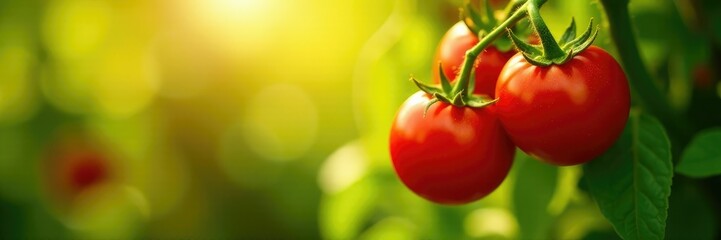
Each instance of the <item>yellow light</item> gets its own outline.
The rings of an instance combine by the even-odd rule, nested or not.
[[[30,75],[29,72],[31,64],[35,61],[27,47],[17,44],[8,44],[4,46],[0,42],[0,122],[9,123],[21,122],[31,117],[37,108],[37,99],[33,90],[34,82],[29,79]],[[5,31],[0,31],[0,36],[8,36]]]
[[[108,31],[108,27],[111,21],[112,10],[106,1],[85,0],[54,0],[49,3],[42,27],[45,45],[47,46],[53,56],[64,59],[75,59],[92,54],[102,43],[106,39]]]
[[[500,208],[482,208],[473,211],[466,217],[465,226],[468,234],[473,237],[479,237],[502,236],[506,238],[513,239],[515,238],[518,232],[518,228],[516,220],[512,213],[506,209]]]
[[[119,47],[109,49],[102,60],[99,67],[98,78],[94,85],[94,93],[98,106],[100,112],[107,116],[118,118],[125,118],[137,113],[146,107],[153,99],[155,95],[157,78],[155,71],[155,64],[151,56],[146,49],[141,46],[117,46]]]
[[[187,5],[180,9],[181,18],[187,21],[191,28],[203,38],[224,53],[231,57],[240,57],[248,55],[257,55],[270,45],[268,38],[275,28],[273,18],[280,14],[271,12],[275,2],[268,0],[197,0],[195,1],[187,1]]]
[[[329,156],[319,170],[318,181],[320,187],[326,194],[334,194],[340,192],[359,180],[364,176],[367,171],[367,163],[368,159],[361,141],[353,141],[342,146]]]

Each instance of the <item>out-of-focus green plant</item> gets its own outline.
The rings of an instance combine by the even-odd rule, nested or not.
[[[407,78],[431,79],[432,57],[442,34],[459,19],[460,0],[417,1],[413,0],[376,1],[198,0],[179,1],[145,0],[0,0],[0,238],[106,239],[145,238],[416,239],[608,239],[617,237],[606,208],[599,209],[593,195],[604,181],[587,177],[597,171],[580,167],[551,168],[518,151],[508,178],[494,193],[476,203],[454,207],[434,205],[412,194],[394,175],[387,151],[388,130],[398,105],[415,90]],[[659,118],[669,138],[675,169],[665,230],[668,239],[712,239],[719,236],[719,179],[714,156],[715,128],[721,125],[721,88],[718,69],[721,59],[721,4],[711,0],[631,0],[627,11],[630,25],[622,35],[635,35],[641,65],[635,67],[659,92],[637,87],[632,99],[643,115],[635,119],[647,123],[647,112]],[[548,1],[540,11],[543,16],[574,16],[583,27],[592,16],[602,27],[595,44],[607,49],[627,66],[629,50],[618,43],[608,1]],[[566,27],[568,17],[547,17],[547,25],[557,37]],[[624,141],[637,142],[632,136],[655,138],[630,132]],[[656,112],[669,112],[669,120]],[[97,161],[102,164],[77,164]]]

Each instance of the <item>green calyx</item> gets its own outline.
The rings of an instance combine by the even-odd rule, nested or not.
[[[483,14],[467,0],[463,8],[460,9],[460,18],[465,23],[469,30],[477,35],[479,39],[487,33],[491,32],[498,24],[500,21],[497,19],[493,9],[490,4],[490,0],[486,0],[482,1],[484,6],[480,10]],[[505,35],[500,35],[491,43],[495,48],[502,52],[507,52],[513,49],[513,44],[509,36]],[[525,0],[515,0],[510,3],[504,11],[504,16],[501,18],[505,18],[508,16],[517,8],[525,2]]]
[[[530,0],[530,4],[527,4],[527,9],[530,20],[540,39],[542,45],[532,45],[523,41],[510,29],[508,29],[509,35],[515,46],[521,51],[528,62],[538,66],[549,66],[553,64],[561,65],[568,61],[591,45],[595,39],[598,33],[598,28],[593,29],[593,19],[591,19],[586,31],[580,36],[576,38],[576,25],[573,17],[570,25],[558,42],[554,38],[548,29],[540,15],[539,10],[538,0]]]
[[[492,100],[485,96],[467,93],[468,89],[474,89],[475,81],[468,81],[468,88],[463,88],[455,87],[443,73],[442,66],[439,62],[440,74],[440,86],[429,85],[421,82],[412,77],[409,79],[420,89],[429,95],[433,96],[433,100],[426,106],[426,110],[433,104],[437,103],[439,101],[445,102],[458,107],[470,107],[481,108],[487,106],[496,102],[496,99]],[[475,78],[475,73],[471,71],[471,79]]]
[[[495,103],[498,99],[491,99],[486,96],[472,94],[475,87],[475,77],[474,64],[481,53],[487,47],[495,40],[504,35],[507,29],[512,27],[527,15],[525,8],[529,3],[525,0],[515,0],[507,9],[507,13],[499,24],[493,16],[491,12],[487,10],[487,22],[482,21],[480,15],[476,14],[471,14],[467,17],[473,19],[473,24],[482,23],[491,29],[487,32],[484,30],[479,30],[479,42],[465,53],[465,58],[461,67],[460,72],[452,84],[445,75],[441,63],[439,63],[440,85],[429,85],[421,82],[412,77],[410,80],[414,82],[419,89],[432,96],[432,99],[426,107],[426,111],[434,104],[440,101],[459,107],[466,107],[481,108]],[[479,25],[466,25],[472,28]],[[487,9],[491,9],[490,8],[486,2]]]

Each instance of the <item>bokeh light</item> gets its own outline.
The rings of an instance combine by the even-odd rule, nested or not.
[[[273,161],[285,161],[295,159],[303,155],[314,142],[317,134],[318,120],[316,106],[305,92],[297,86],[280,84],[266,87],[250,99],[247,111],[243,116],[243,130],[245,142],[251,149],[264,158]]]
[[[395,176],[388,152],[388,131],[399,105],[417,89],[409,80],[409,75],[429,83],[435,49],[443,33],[458,20],[459,0],[328,1],[320,0],[0,0],[0,239],[464,239],[522,239],[529,223],[535,224],[548,239],[583,239],[593,232],[614,233],[584,189],[581,168],[563,168],[555,172],[544,172],[541,166],[531,175],[548,177],[536,187],[520,184],[539,180],[526,178],[518,160],[508,178],[492,195],[469,205],[449,207],[429,203],[408,190]],[[659,30],[658,24],[638,30],[643,57],[654,76],[669,76],[668,91],[676,109],[691,105],[698,90],[719,100],[721,91],[706,40],[686,49],[677,50],[675,37],[683,35],[686,42],[698,37],[689,29],[669,24],[676,35]],[[548,23],[557,37],[573,15],[581,27],[593,16],[603,29],[609,25],[597,1],[549,1],[542,12]],[[661,17],[671,24],[674,5],[670,1],[633,0],[631,12],[642,23]],[[699,90],[688,78],[694,76],[695,66],[709,66],[708,89]],[[548,202],[516,198],[519,192],[547,191]],[[608,32],[601,31],[595,43],[616,54]],[[538,206],[543,209],[526,214],[518,212]]]
[[[363,177],[368,169],[368,160],[365,151],[361,142],[357,141],[353,141],[348,143],[341,147],[331,154],[321,167],[319,170],[318,180],[321,190],[329,194],[333,194],[345,189]]]
[[[31,79],[33,76],[33,69],[36,63],[35,51],[29,42],[30,38],[29,33],[18,24],[13,22],[0,20],[0,33],[3,37],[0,41],[0,80],[0,118],[0,122],[7,123],[15,123],[24,121],[31,117],[36,111],[38,102],[37,98],[36,85]]]
[[[102,46],[109,36],[111,30],[110,27],[116,14],[108,1],[78,0],[53,0],[48,3],[42,23],[43,41],[52,55],[60,59],[72,61],[80,61],[85,58],[95,55]]]

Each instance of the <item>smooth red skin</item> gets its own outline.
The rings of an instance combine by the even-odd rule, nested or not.
[[[440,41],[434,60],[433,74],[434,82],[440,83],[440,79],[439,70],[437,64],[442,63],[444,75],[452,82],[460,72],[465,56],[465,52],[477,44],[479,40],[475,34],[470,31],[463,22],[459,22],[452,26]],[[475,84],[474,93],[494,97],[496,82],[499,75],[504,65],[515,53],[515,51],[501,52],[492,46],[488,46],[480,55],[476,62],[475,73]]]
[[[512,163],[515,148],[504,132],[492,106],[484,108],[455,107],[441,102],[436,103],[430,107],[424,117],[424,109],[430,100],[428,95],[422,92],[417,92],[402,105],[393,123],[390,135],[390,154],[397,175],[408,188],[420,196],[436,203],[452,205],[468,203],[479,199],[489,194],[499,186],[508,174]]]
[[[630,102],[629,87],[623,70],[612,56],[600,48],[592,46],[562,65],[554,65],[547,67],[539,67],[528,63],[520,53],[509,60],[499,78],[496,93],[499,99],[496,105],[501,122],[514,143],[525,152],[546,162],[557,165],[574,165],[587,162],[602,154],[615,142],[624,128],[629,114]]]

